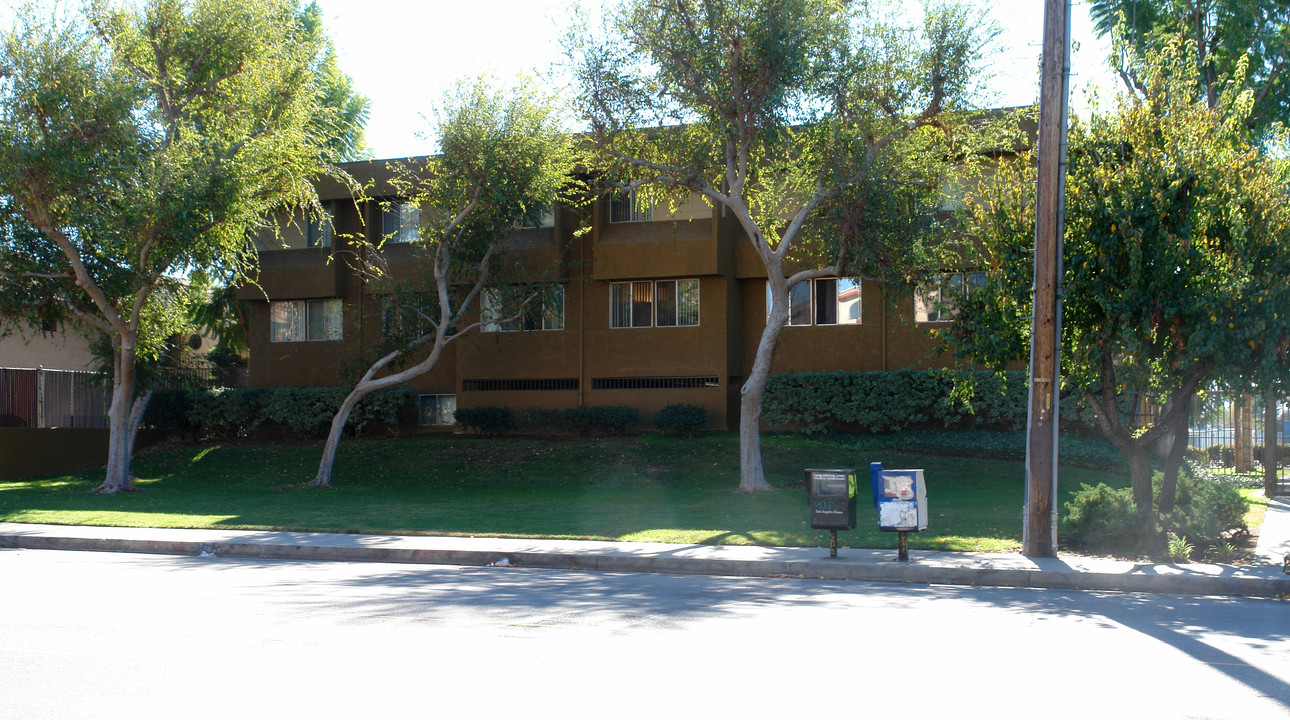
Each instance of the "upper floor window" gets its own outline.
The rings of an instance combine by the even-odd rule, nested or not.
[[[414,242],[419,239],[420,209],[418,205],[409,202],[395,201],[390,201],[381,205],[381,224],[382,238],[387,242]]]
[[[857,324],[861,323],[861,285],[859,280],[851,278],[818,278],[811,281],[800,282],[789,289],[789,311],[788,325],[797,326]],[[767,295],[767,315],[769,316],[771,299],[768,290]]]
[[[339,298],[316,300],[276,301],[270,304],[271,342],[330,341],[342,339],[342,304]]]
[[[930,283],[916,289],[914,300],[914,313],[916,322],[949,322],[958,312],[957,299],[970,293],[974,289],[985,285],[985,273],[973,272],[971,273],[948,273],[939,275]]]
[[[617,193],[612,196],[610,202],[610,223],[652,221],[653,209],[652,203],[646,198],[641,196],[636,188],[632,190]]]
[[[611,328],[699,326],[699,279],[684,279],[682,280],[642,281],[611,283]]]
[[[320,204],[320,210],[314,210],[314,216],[308,218],[308,222],[305,229],[306,247],[331,247],[333,242],[334,230],[333,220],[334,216],[333,202],[325,201]]]
[[[504,321],[498,320],[506,311],[499,290],[487,289],[483,292],[481,302],[481,314],[485,323],[481,328],[481,332],[502,332],[560,330],[564,330],[564,287],[559,285],[551,295],[544,298],[536,298],[528,303],[518,316]]]

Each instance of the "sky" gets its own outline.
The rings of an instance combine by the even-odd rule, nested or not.
[[[323,10],[325,26],[336,47],[341,68],[354,79],[357,90],[373,102],[365,139],[373,157],[380,159],[430,154],[433,142],[424,136],[430,127],[424,116],[432,114],[433,104],[456,79],[489,73],[503,79],[524,72],[541,76],[562,58],[558,38],[568,0],[343,0],[317,0]],[[997,60],[999,107],[1026,105],[1038,99],[1038,66],[1041,53],[1044,3],[1040,0],[996,0],[992,5],[994,16],[1003,28],[1004,54]],[[1085,107],[1082,88],[1092,82],[1105,94],[1114,90],[1114,81],[1106,67],[1107,43],[1093,34],[1085,2],[1072,5],[1072,39],[1078,48],[1072,55],[1071,104],[1078,111]]]

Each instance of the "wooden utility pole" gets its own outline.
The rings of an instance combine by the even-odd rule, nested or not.
[[[1024,522],[1023,554],[1030,557],[1053,557],[1057,552],[1057,438],[1060,378],[1059,374],[1063,215],[1066,162],[1066,138],[1070,59],[1069,50],[1070,0],[1045,0],[1044,39],[1041,75],[1036,212],[1034,282],[1026,468],[1026,502]]]

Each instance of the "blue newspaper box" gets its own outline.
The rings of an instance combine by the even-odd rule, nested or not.
[[[878,509],[879,530],[890,532],[903,532],[926,530],[928,513],[923,469],[902,469],[884,470],[879,462],[871,463],[870,470],[874,506]]]

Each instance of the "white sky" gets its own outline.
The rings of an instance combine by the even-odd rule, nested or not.
[[[455,0],[317,0],[324,11],[325,25],[338,50],[341,68],[354,79],[357,90],[373,101],[366,133],[367,145],[376,159],[426,154],[432,150],[430,141],[417,137],[429,127],[422,116],[431,114],[433,104],[456,79],[486,72],[505,78],[521,72],[540,74],[561,58],[559,31],[567,0],[480,0],[472,3]],[[994,0],[994,13],[1005,32],[1002,40],[1006,51],[997,63],[1000,106],[1026,105],[1038,98],[1038,66],[1041,50],[1044,3],[1040,0]],[[1092,80],[1107,90],[1115,85],[1105,67],[1106,43],[1095,36],[1087,16],[1087,3],[1072,6],[1072,40],[1078,44],[1072,60],[1072,105],[1082,108],[1082,87]]]

